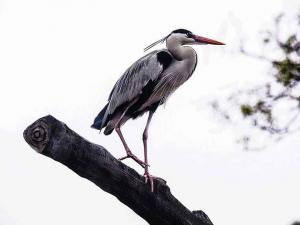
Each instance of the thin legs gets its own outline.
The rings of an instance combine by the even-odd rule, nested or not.
[[[150,111],[148,117],[147,122],[143,133],[143,137],[144,153],[144,160],[145,164],[149,165],[148,164],[147,147],[148,131],[149,127],[153,114],[154,113]],[[148,175],[148,166],[146,166],[145,169],[145,174],[147,173]]]
[[[135,103],[135,101],[134,101],[126,108],[120,117],[116,125],[115,130],[120,138],[125,149],[127,155],[125,157],[119,158],[119,160],[123,160],[127,158],[131,158],[144,168],[149,165],[146,164],[146,163],[141,160],[136,156],[132,153],[127,144],[125,140],[121,131],[120,127],[122,123],[122,119],[123,119],[128,109],[131,105]]]
[[[148,162],[147,147],[148,131],[151,120],[154,113],[155,112],[149,111],[149,113],[147,121],[143,134],[144,153],[145,170],[144,175],[145,179],[145,183],[147,183],[149,179],[152,193],[154,190],[154,179],[158,178],[149,174],[149,168],[148,170],[149,165]]]
[[[137,157],[137,156],[134,155],[129,148],[123,136],[119,125],[117,125],[117,127],[115,129],[121,140],[126,151],[126,153],[127,155],[121,158],[119,158],[119,160],[123,160],[127,158],[131,158],[144,168],[146,168],[148,165]]]
[[[127,144],[124,138],[120,128],[123,119],[127,119],[124,117],[129,107],[123,112],[123,113],[120,117],[116,125],[115,130],[120,138],[125,149],[127,154],[125,157],[119,158],[119,160],[123,160],[127,158],[131,158],[135,161],[145,169],[144,174],[146,184],[149,181],[151,188],[152,193],[154,190],[154,180],[158,177],[153,176],[149,174],[149,168],[147,150],[148,150],[147,146],[148,132],[149,126],[154,113],[153,111],[149,111],[149,113],[146,125],[143,134],[144,155],[144,162],[132,153]]]

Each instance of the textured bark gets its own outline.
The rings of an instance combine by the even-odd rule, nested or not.
[[[49,157],[65,165],[79,175],[91,181],[105,191],[113,195],[152,225],[212,225],[211,221],[203,211],[190,211],[183,205],[171,194],[170,189],[163,180],[154,180],[154,192],[151,192],[149,184],[145,184],[144,177],[140,175],[134,170],[116,159],[105,149],[101,146],[89,142],[70,129],[63,123],[51,116],[47,116],[38,120],[28,127],[24,132],[24,137],[28,144],[39,153]]]

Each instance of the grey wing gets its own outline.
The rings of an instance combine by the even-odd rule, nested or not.
[[[153,81],[158,79],[164,68],[162,63],[158,60],[157,55],[158,51],[154,51],[141,58],[125,71],[125,72],[116,83],[111,93],[110,93],[108,106],[106,114],[113,114],[116,109],[119,106],[127,102],[131,101],[141,93],[143,88],[149,81]]]

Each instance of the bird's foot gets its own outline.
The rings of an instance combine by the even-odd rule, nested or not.
[[[155,191],[154,190],[154,180],[163,180],[165,183],[164,179],[163,179],[159,177],[154,176],[149,174],[149,172],[145,172],[143,176],[144,176],[146,185],[148,182],[149,181],[151,188],[151,192]]]
[[[125,156],[118,159],[121,161],[125,159],[130,158],[131,158],[141,166],[144,168],[147,166],[150,166],[141,160],[130,151],[127,151],[127,156]]]

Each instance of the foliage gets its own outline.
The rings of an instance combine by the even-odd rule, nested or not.
[[[238,107],[244,121],[248,121],[251,126],[257,128],[261,131],[267,133],[272,138],[279,140],[292,132],[300,130],[300,121],[297,120],[300,113],[300,42],[299,38],[300,12],[295,18],[296,24],[295,29],[288,31],[289,35],[285,34],[288,32],[282,30],[283,26],[291,25],[284,19],[288,16],[282,13],[276,17],[273,28],[262,33],[262,38],[263,54],[257,54],[247,51],[244,43],[240,48],[240,52],[246,56],[253,57],[259,60],[267,62],[270,68],[270,77],[269,81],[262,85],[246,90],[238,90],[233,93],[226,99],[225,103]],[[219,101],[212,102],[212,107],[221,114],[226,116],[227,121],[233,117],[232,112],[220,107],[225,104]],[[248,150],[248,145],[251,137],[245,133],[239,141],[244,144],[244,148]]]

